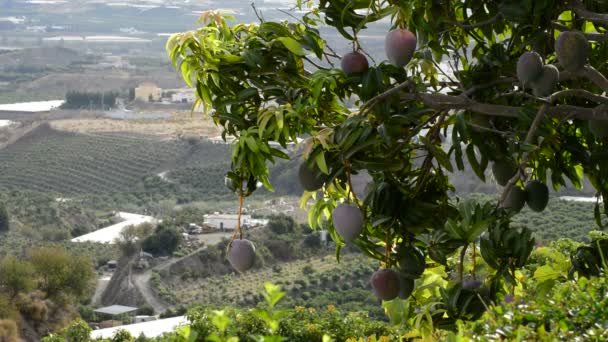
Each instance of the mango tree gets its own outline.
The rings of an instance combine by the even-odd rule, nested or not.
[[[207,11],[200,17],[201,29],[172,35],[167,44],[168,55],[198,96],[197,105],[223,129],[223,138],[234,137],[231,168],[227,174],[227,184],[239,197],[240,204],[261,185],[272,191],[268,168],[276,159],[302,158],[299,174],[304,189],[301,205],[309,210],[309,222],[314,229],[326,225],[336,245],[338,260],[341,248],[350,243],[382,265],[371,280],[375,290],[391,313],[419,325],[452,327],[457,320],[478,319],[489,304],[516,290],[519,268],[525,265],[535,243],[529,228],[511,225],[511,217],[527,203],[536,212],[545,209],[550,185],[555,190],[568,184],[579,188],[586,176],[602,198],[608,198],[608,80],[604,75],[608,70],[608,4],[600,1],[556,0],[492,1],[470,0],[323,0],[317,1],[293,0],[299,15],[281,23],[263,20],[253,24],[237,23],[219,12]],[[448,175],[466,168],[484,182],[495,182],[503,186],[498,202],[489,205],[456,199]],[[367,29],[379,23],[386,23],[383,60],[372,60],[365,48]],[[588,274],[600,267],[593,248],[580,252],[578,265]],[[334,32],[353,49],[340,55],[323,34]],[[368,173],[370,181],[363,194],[352,189],[353,175]],[[301,155],[290,156],[276,145],[285,147],[294,142],[303,146]],[[597,203],[594,214],[600,227],[608,204]],[[254,249],[245,242],[245,250],[231,254],[252,257]],[[235,262],[242,271],[250,262]]]

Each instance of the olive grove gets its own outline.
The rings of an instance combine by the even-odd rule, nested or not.
[[[200,17],[201,29],[172,35],[166,46],[171,59],[189,85],[196,88],[198,104],[223,130],[223,137],[236,137],[226,184],[237,194],[242,208],[243,198],[253,194],[260,183],[270,190],[268,167],[275,159],[291,157],[273,146],[275,142],[284,147],[304,138],[300,181],[306,190],[301,204],[309,209],[309,222],[315,229],[326,225],[337,246],[337,259],[343,246],[350,243],[383,265],[371,280],[374,291],[382,300],[400,299],[385,303],[388,311],[409,315],[423,313],[425,322],[434,326],[453,326],[457,320],[478,319],[492,301],[508,299],[518,285],[518,269],[525,265],[535,243],[529,228],[511,224],[511,217],[525,205],[535,211],[542,211],[547,203],[549,187],[580,186],[586,176],[602,198],[608,198],[608,78],[608,3],[602,1],[522,0],[485,1],[475,0],[329,0],[311,1],[299,0],[293,5],[306,13],[285,22],[260,21],[254,24],[236,23],[219,12],[208,11]],[[482,182],[495,182],[504,187],[497,203],[478,203],[456,199],[447,175],[465,168],[466,163]],[[599,274],[604,243],[580,248],[573,256],[571,275],[588,276]],[[373,61],[362,47],[367,26],[379,21],[391,21],[385,40],[386,59]],[[234,244],[227,255],[238,270],[246,270],[254,253],[252,244],[247,239]],[[352,52],[340,56],[322,35],[328,26],[334,28],[352,47]],[[371,178],[363,197],[352,189],[351,177],[365,171]],[[599,227],[605,223],[608,203],[598,201],[594,214]]]

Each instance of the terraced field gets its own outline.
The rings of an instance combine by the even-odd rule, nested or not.
[[[300,260],[281,264],[277,267],[269,267],[240,274],[232,274],[205,278],[203,281],[183,279],[177,287],[163,282],[163,275],[156,274],[153,278],[153,284],[168,301],[172,301],[177,304],[200,303],[215,304],[236,303],[245,305],[254,303],[261,298],[259,294],[265,282],[270,282],[280,285],[295,296],[314,289],[337,287],[336,290],[346,284],[350,287],[366,287],[370,276],[376,266],[368,259],[360,255],[347,255],[343,256],[341,262],[337,263],[333,256],[318,257],[307,260]]]
[[[83,134],[54,130],[47,125],[43,125],[0,151],[0,188],[11,189],[28,189],[46,192],[55,192],[63,194],[128,192],[145,176],[159,172],[162,168],[174,166],[175,161],[188,155],[192,149],[186,142],[170,141],[163,141],[157,138],[134,134],[122,135],[110,133]]]

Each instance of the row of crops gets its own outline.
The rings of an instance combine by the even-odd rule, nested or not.
[[[146,176],[170,169],[196,164],[201,165],[205,164],[206,146],[193,145],[182,141],[166,141],[142,135],[119,135],[114,133],[100,134],[80,134],[54,130],[47,126],[42,126],[0,151],[0,188],[9,189],[25,189],[66,194],[129,192]],[[215,151],[210,161],[213,165],[219,154]],[[196,162],[189,162],[191,156],[196,156]]]

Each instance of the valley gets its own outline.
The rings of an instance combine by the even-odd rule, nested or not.
[[[535,72],[526,71],[496,40],[510,35],[476,29],[473,41],[464,33],[444,42],[437,37],[465,31],[467,25],[446,29],[455,20],[476,21],[467,11],[438,22],[433,36],[416,35],[394,21],[411,14],[409,9],[382,12],[380,21],[363,15],[380,9],[355,2],[305,17],[307,2],[300,10],[290,0],[170,0],[81,1],[69,0],[0,0],[0,341],[89,341],[91,330],[115,341],[136,341],[114,327],[169,318],[181,322],[188,316],[192,327],[171,328],[160,341],[184,341],[216,335],[216,341],[252,340],[253,336],[280,335],[295,341],[382,341],[394,339],[446,340],[458,334],[509,327],[511,318],[540,327],[552,326],[538,312],[555,314],[560,328],[596,330],[583,322],[598,309],[584,306],[605,282],[583,280],[603,274],[603,254],[607,206],[600,199],[607,141],[598,125],[566,115],[535,123],[543,139],[527,141],[534,117],[531,107],[568,103],[572,88],[551,99],[553,89],[574,79],[572,69],[560,80],[555,60],[524,52],[519,41],[514,49]],[[166,41],[173,33],[199,29],[203,25],[210,25],[186,46],[197,59],[176,68],[168,55]],[[217,38],[235,28],[234,23],[268,22],[260,31],[240,31],[247,43]],[[420,12],[409,25],[423,27],[444,8],[411,2]],[[532,95],[524,93],[540,69],[550,69],[546,84],[533,84]],[[474,109],[506,109],[495,117],[478,117]],[[606,101],[605,96],[583,92],[586,98],[575,105]],[[206,114],[199,101],[213,95],[214,109]],[[576,308],[567,317],[545,303]],[[491,24],[507,16],[503,12],[481,22]],[[189,67],[196,90],[183,80]],[[493,89],[476,88],[481,78]],[[443,101],[427,101],[429,91]],[[592,61],[605,60],[599,51]],[[265,177],[274,189],[264,188]],[[189,42],[186,34],[176,44]],[[579,278],[571,280],[576,266]]]

